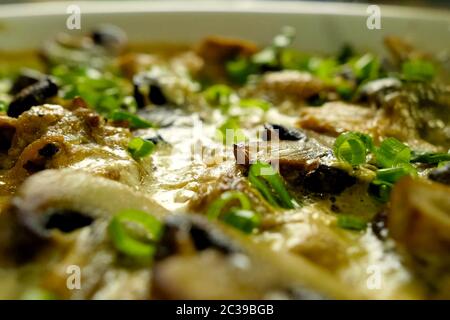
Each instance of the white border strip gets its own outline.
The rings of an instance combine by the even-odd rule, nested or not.
[[[35,16],[65,15],[67,6],[74,4],[81,6],[83,14],[108,14],[157,12],[178,13],[211,13],[215,12],[226,13],[255,13],[310,14],[354,16],[365,16],[368,4],[342,3],[323,3],[303,1],[238,1],[234,0],[201,1],[197,0],[191,1],[175,1],[168,0],[164,1],[75,1],[11,4],[0,5],[0,18],[9,18]],[[439,20],[450,21],[450,10],[442,9],[381,5],[383,16],[393,18],[406,18],[424,20]]]

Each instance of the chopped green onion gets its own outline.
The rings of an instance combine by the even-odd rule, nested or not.
[[[204,95],[205,98],[208,103],[213,106],[217,106],[224,107],[229,105],[230,103],[230,99],[233,93],[233,90],[229,87],[225,85],[221,84],[217,84],[212,86],[205,90]]]
[[[236,58],[238,59],[228,61],[225,65],[225,69],[227,72],[229,78],[234,82],[238,84],[243,84],[247,82],[248,76],[252,74],[258,72],[256,67],[249,59],[241,57],[243,58]]]
[[[138,108],[137,103],[134,97],[132,96],[125,96],[123,99],[122,104],[122,108],[125,110],[134,114],[137,110]]]
[[[280,63],[282,52],[292,43],[295,36],[295,31],[293,28],[285,26],[287,27],[283,27],[280,34],[275,36],[272,42],[272,45],[267,47],[253,55],[251,58],[251,62],[258,66],[267,67],[275,69],[280,68],[281,63]]]
[[[339,135],[334,144],[334,148],[333,148],[335,156],[339,159],[349,163],[352,165],[357,165],[362,164],[366,162],[367,151],[372,149],[372,141],[370,136],[359,133],[351,132],[346,132]]]
[[[407,175],[417,176],[417,170],[414,166],[409,163],[398,163],[395,167],[385,168],[377,170],[376,174],[376,178],[369,186],[369,192],[379,201],[384,203],[388,201],[390,197],[390,193],[394,183],[395,183],[401,178]]]
[[[408,175],[413,175],[413,176],[417,175],[417,170],[410,164],[403,163],[396,166],[398,167],[386,168],[377,170],[376,177],[377,180],[384,181],[391,183],[395,183],[396,182],[402,177]]]
[[[391,190],[393,186],[393,184],[385,181],[379,180],[375,179],[377,180],[373,180],[369,186],[369,193],[373,196],[379,201],[383,203],[385,203],[389,201],[390,195]]]
[[[263,111],[267,111],[270,109],[271,105],[269,102],[259,99],[241,99],[239,104],[240,104],[241,107],[247,108],[254,107],[262,109]]]
[[[135,159],[147,157],[154,149],[155,145],[153,142],[145,140],[141,138],[137,137],[131,139],[128,145],[128,150]]]
[[[349,215],[339,215],[337,219],[337,224],[340,228],[359,231],[360,230],[364,230],[367,226],[367,221],[360,217]]]
[[[379,167],[386,168],[392,167],[396,166],[401,163],[409,163],[411,159],[411,152],[410,148],[398,140],[394,138],[387,138],[381,143],[380,147],[375,150],[375,154],[377,163]]]
[[[84,66],[70,66],[65,64],[61,64],[54,67],[51,71],[51,75],[54,76],[61,87],[61,93],[64,99],[71,99],[80,96],[86,101],[88,105],[104,116],[110,115],[113,111],[118,110],[125,104],[129,104],[129,100],[134,98],[131,95],[132,87],[123,79],[107,71],[102,71],[92,68]]]
[[[239,57],[226,63],[225,68],[230,80],[238,84],[243,84],[246,82],[249,75],[261,72],[268,69],[280,69],[287,68],[288,63],[289,64],[296,67],[292,69],[296,69],[299,64],[299,60],[297,55],[291,55],[293,51],[286,56],[284,52],[288,52],[287,48],[293,41],[295,34],[295,30],[290,27],[284,27],[279,35],[276,35],[273,40],[271,45],[261,50],[253,55],[249,58],[243,57]]]
[[[247,80],[248,76],[257,72],[257,67],[247,58],[243,57],[228,61],[225,66],[227,74],[231,81],[237,84],[244,84]]]
[[[8,108],[8,104],[4,101],[0,100],[0,112],[6,112]]]
[[[261,224],[261,219],[260,215],[251,210],[251,204],[249,199],[242,191],[226,191],[220,195],[220,197],[213,202],[209,207],[207,213],[207,217],[214,220],[219,218],[228,224],[246,233],[250,233]],[[222,213],[225,209],[229,210],[225,213]]]
[[[220,215],[224,208],[234,202],[239,202],[241,209],[246,210],[251,210],[251,204],[248,198],[243,192],[239,191],[227,191],[222,193],[219,198],[212,203],[209,207],[207,213],[207,217],[210,219],[217,219]]]
[[[308,69],[308,65],[311,58],[311,56],[305,54],[293,49],[289,49],[285,48],[280,54],[280,61],[281,67],[282,69],[301,70],[306,70]]]
[[[116,111],[115,111],[111,114],[110,119],[116,121],[126,121],[129,123],[130,127],[135,129],[148,128],[153,127],[152,123],[136,115],[129,112],[118,110]]]
[[[329,58],[325,58],[313,57],[309,60],[308,67],[309,71],[324,81],[328,83],[330,83],[337,69],[337,62],[335,59]]]
[[[243,131],[240,127],[239,123],[239,119],[235,117],[230,117],[217,129],[217,139],[224,143],[231,144],[245,141],[247,139]]]
[[[258,161],[250,166],[248,178],[250,182],[262,195],[270,204],[281,207],[291,209],[297,205],[288,192],[280,175],[274,170],[270,164]]]
[[[437,166],[439,168],[446,167],[444,166],[450,165],[450,161],[441,161],[443,162],[439,162]]]
[[[352,85],[350,83],[343,81],[336,85],[336,91],[343,99],[347,101],[351,100],[354,89]]]
[[[355,61],[353,66],[356,77],[361,81],[366,80],[371,80],[375,79],[379,77],[380,62],[379,59],[371,54],[366,54]]]
[[[431,62],[417,59],[413,60],[407,61],[402,64],[402,74],[405,79],[408,80],[428,81],[432,80],[436,74],[436,70],[434,66]]]
[[[366,147],[366,150],[372,152],[373,152],[375,148],[374,147],[373,141],[370,135],[362,133],[356,132],[354,132],[363,142]]]
[[[135,210],[129,209],[131,210],[124,210],[116,214],[111,221],[108,228],[109,234],[116,249],[120,252],[129,256],[139,258],[149,258],[153,256],[156,250],[155,243],[162,237],[163,225],[157,218],[143,211]],[[125,225],[127,223],[132,223],[144,229],[145,235],[148,239],[144,240],[140,239],[136,236],[132,235]]]
[[[422,163],[433,164],[437,164],[443,161],[450,161],[450,153],[436,153],[430,152],[428,153],[420,153],[418,154],[414,153],[411,159],[411,162],[415,163],[417,162]]]
[[[261,216],[253,211],[249,210],[237,209],[235,208],[224,214],[222,220],[226,223],[246,233],[251,233],[255,229],[261,224]]]

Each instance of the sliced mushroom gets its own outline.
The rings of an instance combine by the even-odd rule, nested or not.
[[[316,299],[321,298],[362,298],[361,294],[355,291],[350,293],[342,289],[343,285],[325,270],[312,264],[305,259],[301,257],[282,252],[274,252],[254,242],[236,231],[224,226],[208,221],[203,218],[186,215],[178,215],[168,218],[166,232],[162,242],[162,249],[164,253],[157,261],[154,268],[153,291],[156,298],[184,299],[260,299],[281,296],[288,298]]]
[[[32,176],[24,182],[11,202],[12,227],[20,231],[12,235],[11,245],[27,251],[31,247],[34,254],[35,248],[53,239],[58,239],[53,231],[57,229],[62,232],[70,232],[88,225],[97,219],[107,219],[115,213],[123,209],[140,209],[158,216],[164,214],[165,210],[147,197],[125,185],[111,180],[79,171],[67,169],[61,170],[47,170]],[[26,254],[17,260],[27,260],[30,255]]]
[[[65,169],[61,170],[48,170],[35,174],[25,181],[11,202],[11,209],[1,218],[0,227],[9,217],[9,224],[4,230],[11,230],[9,243],[2,242],[0,249],[8,247],[9,255],[5,255],[5,259],[14,260],[21,264],[31,261],[44,260],[45,267],[40,276],[42,286],[63,298],[72,299],[107,298],[126,298],[143,299],[149,296],[148,280],[151,272],[147,265],[137,265],[134,271],[117,264],[118,254],[112,245],[107,230],[109,218],[122,209],[134,209],[141,210],[161,218],[167,211],[145,195],[123,184],[104,178],[88,174],[82,171]],[[83,283],[81,290],[69,290],[66,285],[68,266],[77,266],[82,270]],[[113,287],[110,280],[115,273],[118,278]],[[47,259],[47,253],[51,251],[52,259]]]
[[[390,234],[405,252],[405,260],[409,262],[411,268],[418,277],[428,287],[429,297],[437,299],[450,299],[450,187],[441,184],[420,179],[414,179],[410,177],[405,177],[393,187],[391,199],[391,207],[387,216],[387,226]]]
[[[301,187],[308,192],[317,193],[324,193],[339,194],[345,189],[355,184],[357,180],[345,170],[336,165],[336,160],[330,147],[314,138],[312,134],[308,134],[304,131],[299,130],[298,133],[303,133],[303,138],[297,141],[289,140],[276,140],[256,145],[257,146],[239,144],[235,146],[234,152],[237,163],[247,165],[256,161],[262,161],[267,162],[279,167],[280,174],[294,187]]]
[[[307,99],[327,90],[327,88],[323,82],[309,73],[291,70],[283,70],[285,71],[269,72],[264,74],[261,80],[256,87],[256,91],[260,94],[266,95],[274,101],[282,101],[287,99],[285,98],[291,99],[295,101],[299,100],[301,101]]]
[[[62,170],[47,170],[34,175],[25,181],[12,200],[12,208],[16,213],[19,223],[31,232],[45,238],[51,236],[48,226],[51,219],[55,219],[54,214],[62,212],[77,212],[82,213],[93,219],[109,217],[120,210],[134,208],[150,212],[159,217],[167,211],[147,197],[127,186],[121,183],[75,170],[64,169]]]
[[[357,97],[354,99],[358,102],[365,102],[374,103],[378,105],[382,103],[384,96],[394,91],[398,91],[402,87],[402,83],[399,79],[395,78],[385,78],[381,79],[370,81],[363,85],[359,91]]]
[[[343,102],[329,102],[320,107],[306,107],[301,110],[298,122],[298,126],[304,129],[311,130],[320,134],[323,134],[331,136],[338,136],[340,133],[348,131],[355,131],[367,133],[373,135],[374,129],[376,112],[372,109],[366,108],[356,105]]]
[[[450,188],[444,185],[419,179],[414,179],[410,177],[406,177],[396,184],[392,191],[391,206],[388,216],[387,224],[390,234],[396,240],[401,243],[413,253],[422,254],[437,254],[448,255],[450,252]]]
[[[14,98],[11,102],[8,108],[7,115],[13,117],[18,117],[24,112],[28,110],[32,107],[44,104],[47,99],[56,96],[58,92],[58,87],[50,78],[45,78],[21,90]]]
[[[419,50],[412,45],[407,41],[400,37],[396,36],[389,36],[384,39],[384,43],[387,48],[390,52],[396,63],[400,63],[406,60],[410,59],[414,59],[428,57],[429,55]]]

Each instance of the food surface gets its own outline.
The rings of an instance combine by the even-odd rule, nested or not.
[[[246,40],[210,36],[195,45],[134,45],[127,42],[126,34],[116,26],[103,25],[80,37],[61,33],[46,41],[38,51],[21,55],[0,54],[0,299],[450,299],[450,109],[449,60],[393,36],[384,39],[390,57],[359,51],[356,45],[345,44],[332,55],[303,52],[291,46],[296,31],[286,26],[267,46]]]

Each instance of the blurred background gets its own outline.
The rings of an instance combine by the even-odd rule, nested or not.
[[[408,6],[438,7],[450,8],[450,0],[378,0],[374,1],[362,0],[352,0],[348,1],[342,0],[308,0],[311,1],[336,2],[362,3],[381,4],[388,4]],[[5,3],[35,2],[39,2],[60,1],[58,0],[45,0],[47,1],[39,0],[0,0],[0,4]],[[123,2],[127,0],[116,0]],[[151,0],[141,0],[144,1],[153,1]],[[256,1],[265,1],[263,0],[253,0]],[[238,0],[229,0],[232,1],[240,1]],[[71,2],[76,2],[75,0]],[[183,0],[188,1],[190,0]],[[282,1],[284,0],[277,0]],[[165,1],[171,1],[167,0]]]

